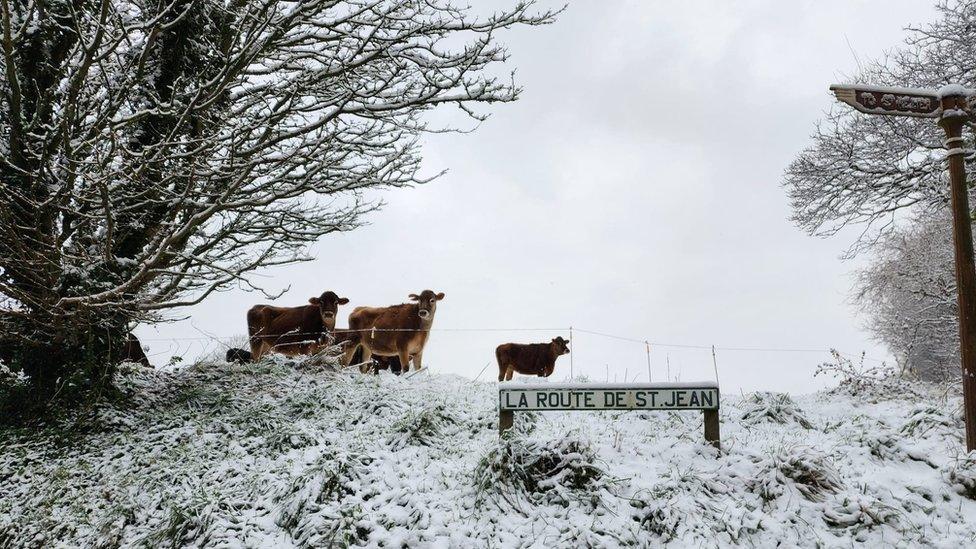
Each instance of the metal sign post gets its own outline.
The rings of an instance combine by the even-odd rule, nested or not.
[[[945,130],[950,181],[958,304],[966,441],[968,451],[976,450],[976,268],[974,264],[971,217],[964,161],[965,151],[961,128],[972,119],[969,102],[976,92],[957,85],[950,85],[937,90],[879,87],[863,85],[833,85],[829,88],[839,100],[866,114],[939,118],[939,125]]]

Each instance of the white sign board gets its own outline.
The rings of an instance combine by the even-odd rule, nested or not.
[[[561,411],[584,410],[717,410],[719,406],[719,389],[716,383],[709,382],[694,383],[603,384],[575,383],[505,383],[499,384],[499,411]]]

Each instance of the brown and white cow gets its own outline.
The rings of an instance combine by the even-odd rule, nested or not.
[[[397,356],[405,371],[409,368],[409,362],[412,357],[415,371],[422,369],[422,356],[434,318],[438,301],[445,297],[444,293],[435,293],[430,290],[425,290],[419,295],[410,293],[409,298],[415,302],[385,307],[358,307],[349,315],[349,330],[358,332],[359,338],[356,344],[347,347],[344,354],[344,364],[349,365],[358,347],[362,346],[363,354],[364,370],[368,370],[373,354],[386,357]]]
[[[326,336],[334,332],[338,306],[347,304],[349,300],[331,291],[325,291],[318,297],[309,298],[309,305],[294,307],[279,307],[268,305],[256,305],[247,312],[247,320],[252,360],[257,361],[265,354],[272,351],[291,356],[305,354],[313,354],[328,342]]]
[[[569,354],[568,341],[558,336],[549,343],[529,344],[506,343],[496,347],[496,357],[499,368],[498,381],[511,380],[515,372],[525,375],[536,375],[540,377],[548,377],[553,373],[556,360],[560,355]]]

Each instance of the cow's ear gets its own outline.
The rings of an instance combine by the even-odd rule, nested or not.
[[[337,302],[340,305],[344,305],[349,303],[349,299],[344,297],[343,298],[339,298]]]
[[[409,294],[408,298],[415,301],[419,300],[419,296],[416,294]]]
[[[435,296],[438,301],[441,300],[443,300],[445,296],[445,293],[441,292],[437,294]]]
[[[321,302],[319,298],[317,297],[310,297],[308,301],[310,304],[318,306]]]

